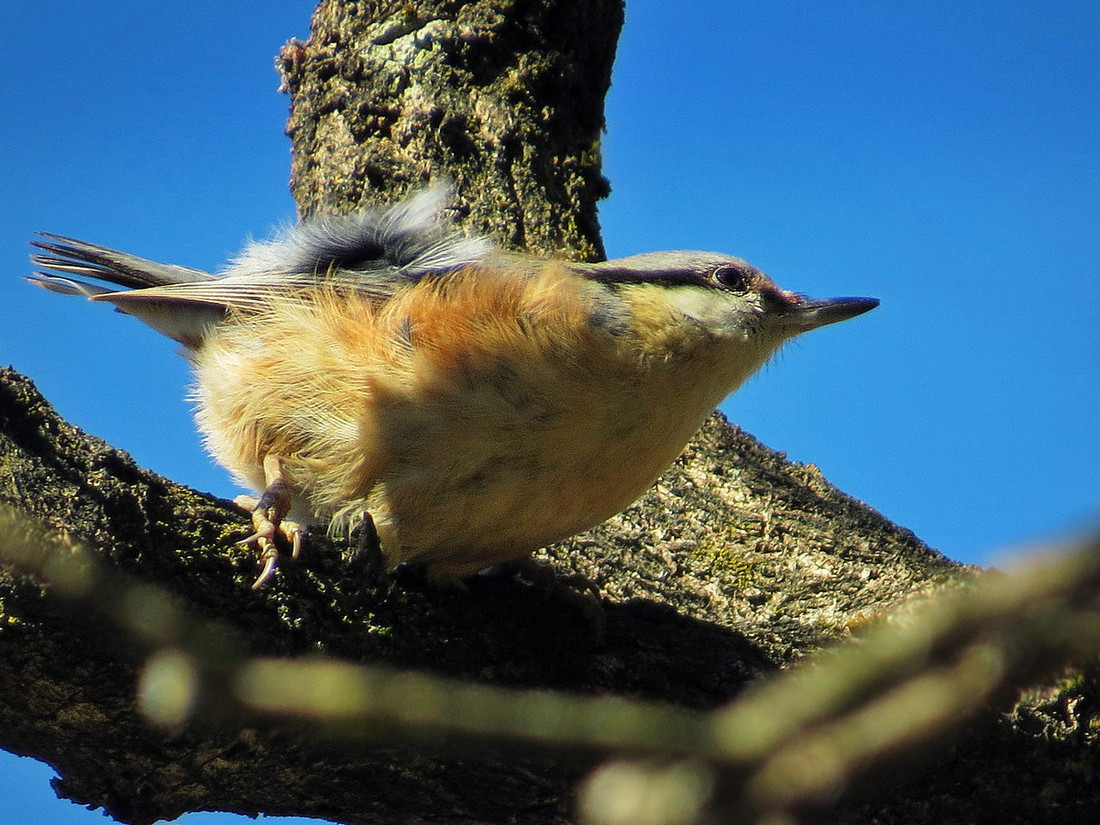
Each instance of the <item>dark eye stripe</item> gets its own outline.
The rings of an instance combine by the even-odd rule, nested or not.
[[[582,270],[584,276],[613,288],[621,285],[638,284],[652,284],[662,286],[698,286],[738,294],[751,294],[770,288],[775,289],[774,284],[765,274],[749,263],[735,259],[715,259],[710,262],[700,261],[699,266],[680,266],[675,268],[661,269],[653,265],[636,268],[628,265],[596,266]]]
[[[626,268],[602,268],[584,273],[589,277],[599,282],[610,284],[649,283],[667,286],[681,285],[718,286],[704,272],[693,270],[667,270],[659,271],[637,270]]]

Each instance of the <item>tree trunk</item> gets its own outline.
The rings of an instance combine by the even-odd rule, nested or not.
[[[601,171],[600,145],[605,96],[623,14],[622,0],[563,0],[395,3],[374,1],[361,3],[323,2],[316,11],[308,44],[289,43],[281,54],[281,67],[292,101],[288,132],[294,144],[292,188],[302,214],[344,210],[370,202],[390,202],[432,179],[452,179],[466,226],[512,248],[589,260],[604,258],[595,205],[609,190]]]

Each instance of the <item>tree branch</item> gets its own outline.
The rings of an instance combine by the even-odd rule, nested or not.
[[[248,533],[248,518],[231,506],[138,469],[127,456],[63,423],[26,379],[5,370],[0,381],[0,498],[49,532],[56,547],[77,542],[105,564],[174,595],[198,615],[232,626],[252,655],[281,656],[317,653],[356,662],[380,662],[478,682],[646,697],[691,708],[716,707],[788,654],[836,634],[836,595],[822,596],[800,564],[774,564],[795,530],[837,524],[850,535],[845,575],[872,562],[852,524],[881,524],[881,544],[903,563],[849,592],[851,614],[867,612],[898,595],[886,583],[924,581],[928,569],[948,573],[953,566],[827,486],[817,474],[792,466],[716,419],[648,499],[593,533],[554,548],[554,555],[598,579],[609,594],[607,643],[598,648],[584,619],[515,581],[478,580],[467,594],[429,590],[414,581],[381,580],[322,537],[313,537],[301,562],[283,565],[272,587],[253,593],[254,558],[232,542]],[[151,727],[137,710],[135,690],[144,660],[137,646],[92,613],[68,610],[49,597],[50,588],[9,570],[0,577],[0,746],[50,762],[63,775],[59,791],[82,804],[101,805],[121,821],[141,823],[203,809],[323,816],[346,822],[401,821],[454,807],[460,797],[471,821],[486,820],[515,805],[532,812],[527,822],[554,822],[581,765],[487,757],[450,759],[382,748],[333,755],[320,745],[246,730],[196,725],[175,736]],[[715,542],[713,525],[730,525],[729,496],[746,501],[751,487],[767,481],[773,518],[768,536],[751,521],[719,528],[725,549]],[[776,581],[792,607],[801,592],[809,613],[749,618],[764,583]],[[355,777],[336,799],[307,789],[331,786],[344,777]],[[729,469],[708,487],[700,483],[717,464]],[[468,793],[486,787],[508,788],[507,795]],[[404,782],[395,787],[387,777],[399,765]],[[286,777],[277,787],[255,777]],[[735,543],[740,530],[754,537],[746,544]],[[380,797],[386,798],[386,817],[375,811]]]
[[[299,743],[339,743],[349,760],[358,752],[413,745],[423,749],[492,747],[521,753],[564,756],[577,767],[606,752],[648,757],[646,762],[613,763],[600,769],[588,782],[583,798],[588,820],[601,823],[690,822],[722,815],[740,822],[767,821],[833,808],[846,791],[913,759],[913,751],[956,738],[960,723],[992,704],[1004,704],[1020,687],[1100,652],[1100,538],[1085,542],[1075,552],[1041,560],[1016,575],[990,577],[946,591],[864,634],[860,644],[849,644],[766,683],[730,707],[709,712],[623,699],[578,697],[505,688],[317,658],[292,660],[249,657],[245,639],[222,623],[195,619],[177,598],[105,566],[78,546],[9,509],[0,509],[0,526],[6,538],[0,558],[62,599],[78,602],[80,614],[108,618],[135,642],[126,649],[145,654],[136,691],[139,709],[152,724],[178,732],[213,726],[225,730],[247,725],[255,738],[292,730]]]

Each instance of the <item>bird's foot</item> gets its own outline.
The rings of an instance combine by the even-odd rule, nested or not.
[[[251,513],[254,532],[237,544],[253,547],[259,550],[263,564],[261,572],[253,584],[251,589],[259,589],[271,580],[278,563],[279,553],[276,537],[280,533],[290,545],[292,558],[298,559],[306,530],[297,522],[286,518],[292,506],[291,494],[282,472],[281,459],[270,454],[263,460],[267,487],[259,498],[243,495],[236,498],[233,503]]]

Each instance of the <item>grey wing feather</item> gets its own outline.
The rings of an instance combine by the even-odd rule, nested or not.
[[[111,289],[106,287],[77,279],[66,278],[45,273],[37,273],[26,278],[29,282],[55,293],[93,298],[99,295],[112,293]]]
[[[339,216],[319,215],[284,231],[271,240],[252,243],[219,275],[179,266],[162,264],[115,250],[61,236],[41,233],[48,240],[31,242],[40,252],[31,256],[34,265],[63,275],[38,272],[29,281],[55,292],[111,302],[120,310],[138,317],[161,332],[191,347],[199,346],[208,327],[222,318],[226,309],[259,310],[273,295],[289,295],[324,281],[344,283],[369,296],[385,300],[400,285],[434,273],[449,272],[484,259],[493,249],[484,238],[466,238],[441,223],[438,215],[451,194],[446,187],[433,187],[391,206]],[[129,289],[115,290],[70,276],[79,275]]]
[[[273,297],[281,295],[288,296],[318,284],[320,279],[310,274],[298,275],[289,274],[259,275],[233,273],[210,281],[184,283],[120,292],[109,292],[89,296],[94,300],[107,300],[128,311],[130,307],[153,301],[171,301],[183,304],[198,304],[249,311],[262,309]]]
[[[483,237],[466,238],[440,222],[439,213],[451,196],[448,187],[435,186],[382,209],[366,209],[346,215],[321,215],[310,218],[267,241],[251,243],[233,263],[224,276],[313,274],[353,282],[371,292],[375,279],[415,280],[427,274],[451,271],[484,259],[491,251],[491,245]]]

